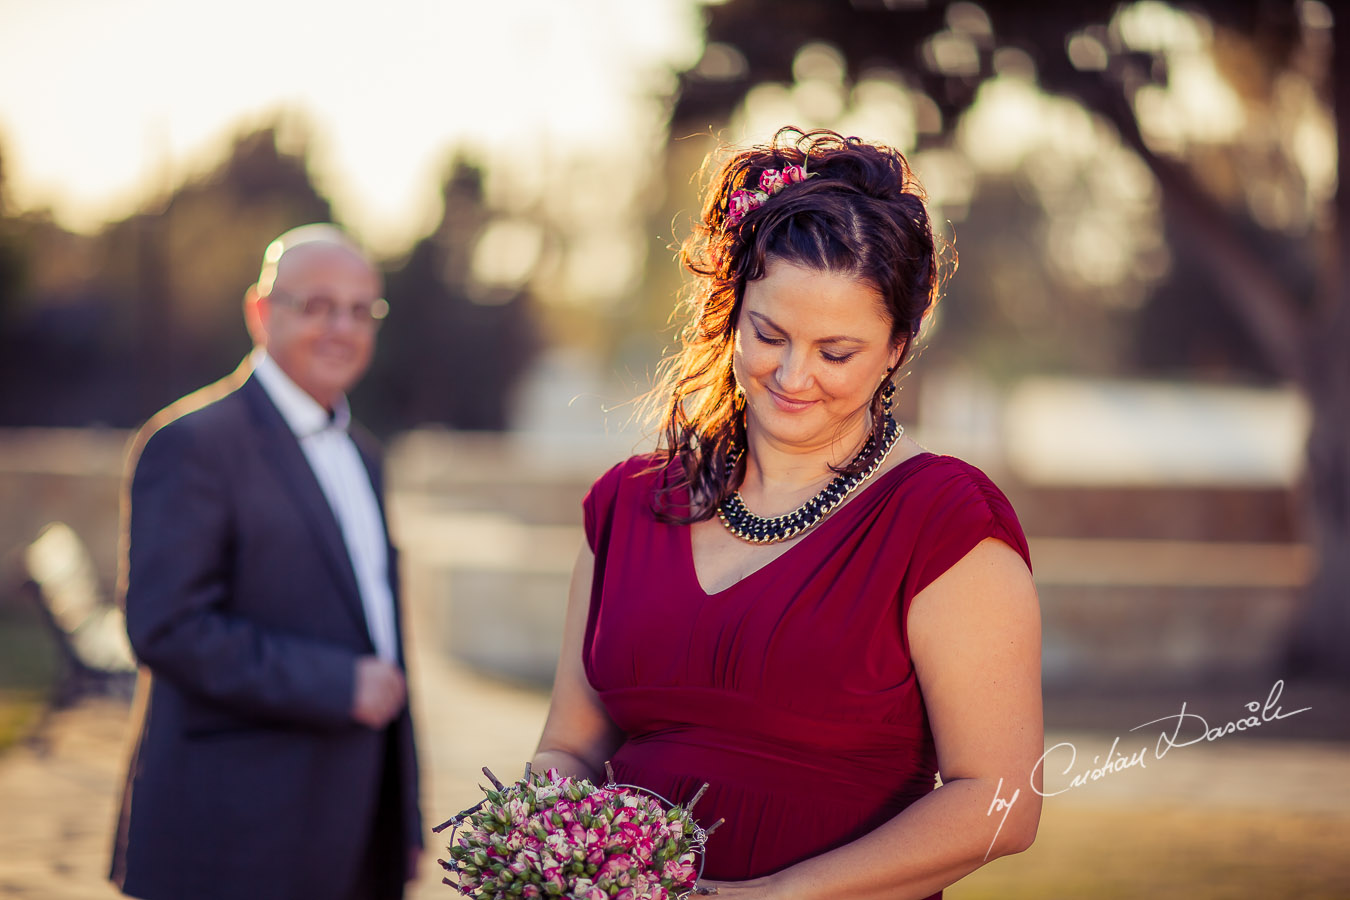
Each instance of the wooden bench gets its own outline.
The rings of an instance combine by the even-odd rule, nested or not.
[[[59,647],[63,669],[53,691],[53,705],[65,706],[88,694],[131,698],[138,668],[128,639],[122,610],[103,596],[90,554],[78,535],[69,526],[59,522],[47,525],[21,555],[26,587]]]

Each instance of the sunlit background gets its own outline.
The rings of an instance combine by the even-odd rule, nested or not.
[[[128,431],[175,398],[229,372],[249,349],[239,304],[269,240],[290,226],[330,218],[355,232],[381,260],[392,311],[353,407],[389,446],[393,524],[404,552],[433,819],[468,805],[478,764],[528,757],[543,711],[584,490],[600,470],[650,441],[634,403],[675,336],[670,320],[682,283],[674,252],[697,208],[701,163],[720,146],[767,140],[779,126],[826,127],[895,145],[911,160],[944,239],[947,288],[903,383],[897,408],[921,443],[983,466],[1011,496],[1030,537],[1045,617],[1045,670],[1050,734],[1098,744],[1188,702],[1225,721],[1282,678],[1314,711],[1261,733],[1048,804],[1040,843],[953,888],[951,897],[1350,896],[1350,874],[1335,841],[1350,801],[1345,646],[1350,645],[1350,418],[1350,281],[1344,275],[1350,196],[1337,179],[1347,157],[1345,19],[1337,4],[1318,2],[1020,4],[899,0],[574,0],[172,3],[167,0],[0,0],[0,552],[8,551],[0,612],[0,749],[0,804],[17,804],[0,833],[0,896],[98,897],[125,707],[82,701],[55,648],[88,621],[82,637],[112,632],[118,478]],[[85,774],[77,791],[44,753]],[[419,897],[446,892],[428,872]]]
[[[400,253],[430,230],[439,215],[438,186],[450,157],[458,149],[492,160],[526,180],[521,195],[538,195],[549,169],[581,156],[631,173],[660,144],[660,97],[673,92],[675,71],[696,61],[700,46],[697,7],[677,0],[628,3],[611,0],[562,4],[531,0],[487,4],[401,0],[386,3],[244,2],[187,6],[163,0],[39,3],[3,0],[0,38],[0,120],[5,128],[12,200],[22,209],[49,208],[61,224],[86,232],[143,207],[147,200],[213,168],[228,152],[232,135],[282,116],[294,119],[282,140],[309,143],[313,179],[333,201],[335,214],[381,252]]]

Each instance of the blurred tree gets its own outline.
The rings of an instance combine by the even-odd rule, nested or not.
[[[307,169],[307,139],[302,128],[298,145],[284,152],[278,145],[278,126],[270,125],[239,136],[219,167],[177,188],[145,212],[110,226],[101,237],[100,283],[123,313],[119,318],[126,346],[134,347],[140,381],[136,419],[227,372],[244,356],[249,344],[242,317],[243,289],[255,280],[264,247],[281,232],[304,223],[331,220],[331,206],[315,187]]]
[[[298,150],[279,150],[276,127],[270,126],[240,136],[219,167],[148,203],[147,208],[88,237],[67,232],[40,212],[0,218],[0,372],[7,387],[0,405],[0,423],[13,425],[76,426],[94,424],[132,427],[177,397],[225,374],[238,363],[250,346],[242,321],[243,290],[254,280],[266,244],[289,227],[332,217],[328,201],[316,191],[308,175],[303,128]],[[5,262],[17,257],[17,268]]]
[[[145,209],[90,236],[68,233],[42,214],[5,215],[3,169],[0,165],[0,379],[6,388],[0,401],[0,424],[54,426],[137,425],[175,398],[222,376],[237,364],[250,347],[241,312],[245,288],[255,280],[264,248],[280,233],[299,224],[333,219],[329,202],[314,185],[307,167],[308,137],[302,122],[282,121],[240,135],[217,167],[145,203]],[[477,277],[472,264],[475,247],[495,216],[484,200],[479,171],[461,162],[446,181],[444,217],[435,233],[420,242],[386,279],[392,309],[371,374],[358,389],[360,416],[381,433],[432,422],[468,429],[501,429],[507,427],[512,390],[538,345],[532,306],[522,283],[504,285]]]
[[[521,286],[484,283],[473,270],[474,251],[495,215],[485,202],[481,170],[462,160],[453,165],[444,187],[444,212],[436,231],[416,244],[403,264],[388,272],[386,290],[391,310],[380,337],[380,349],[370,373],[358,390],[363,419],[378,432],[431,423],[469,430],[503,430],[509,425],[512,391],[539,346],[529,295]]]
[[[22,252],[17,224],[14,220],[10,202],[3,146],[0,144],[0,330],[16,303],[25,278]]]
[[[109,359],[115,343],[108,330],[110,309],[98,302],[90,280],[92,239],[64,231],[46,212],[30,212],[0,218],[0,252],[9,261],[0,280],[3,302],[0,312],[0,425],[67,425],[73,406],[85,414],[97,401],[113,401],[118,386],[115,378],[98,377],[112,369]],[[82,424],[111,421],[98,415],[75,420]],[[73,391],[69,402],[62,402],[65,391]]]
[[[1314,413],[1307,457],[1307,507],[1319,563],[1290,652],[1290,663],[1300,669],[1350,676],[1350,502],[1350,294],[1350,183],[1350,26],[1317,0],[1197,0],[1183,4],[1054,0],[1029,7],[1011,0],[918,3],[878,0],[826,4],[807,0],[733,0],[706,8],[707,49],[698,66],[683,75],[670,131],[678,137],[727,122],[756,85],[791,82],[805,46],[835,47],[846,76],[855,82],[876,66],[904,73],[931,114],[919,126],[918,142],[941,142],[991,83],[1013,70],[1030,69],[1042,91],[1070,98],[1110,127],[1151,173],[1171,232],[1206,279],[1212,296],[1244,330],[1246,345],[1261,354],[1263,367],[1302,389]],[[1207,327],[1204,311],[1183,318],[1193,326]]]

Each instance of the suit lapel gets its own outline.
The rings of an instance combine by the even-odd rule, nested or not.
[[[386,543],[387,577],[390,588],[400,664],[404,663],[402,608],[400,601],[399,557],[389,532],[389,522],[386,508],[382,469],[375,439],[354,422],[349,431],[371,482],[378,507]]]
[[[354,617],[364,636],[369,640],[369,630],[350,557],[336,517],[297,439],[256,378],[250,377],[240,389],[248,403],[257,423],[264,456],[276,469],[284,486],[306,519],[315,537],[319,551],[335,577],[344,605]]]

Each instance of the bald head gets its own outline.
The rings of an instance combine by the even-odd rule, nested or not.
[[[293,381],[328,409],[362,376],[370,361],[379,317],[386,311],[380,274],[363,249],[342,230],[330,224],[313,224],[287,231],[267,247],[258,281],[248,291],[245,300],[246,321],[256,344],[264,349]]]
[[[300,256],[311,254],[317,250],[345,252],[373,267],[367,253],[344,230],[330,223],[314,223],[291,229],[271,242],[264,253],[262,265],[256,287],[258,293],[265,296],[270,294],[283,269],[291,267]]]

